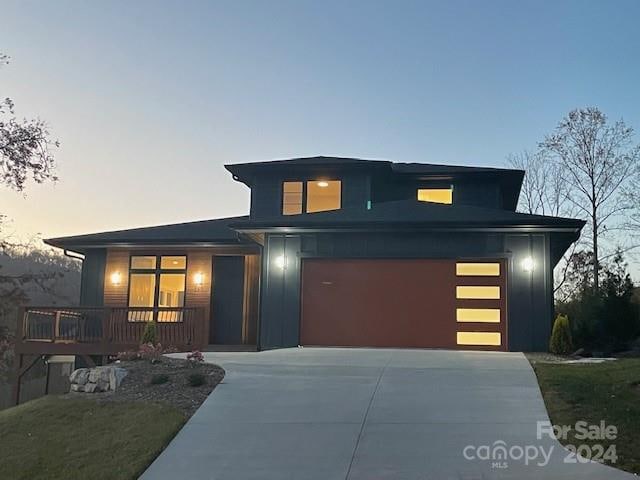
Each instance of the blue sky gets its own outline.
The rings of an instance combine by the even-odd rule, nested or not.
[[[0,211],[13,219],[13,227],[19,234],[39,232],[51,236],[243,214],[248,210],[248,188],[232,181],[222,164],[322,154],[407,161],[502,166],[508,153],[534,147],[570,109],[592,105],[640,130],[640,1],[555,1],[551,2],[477,1],[410,2],[406,1],[295,1],[161,2],[99,1],[4,1],[1,6],[0,51],[12,56],[12,63],[0,70],[0,96],[12,96],[20,115],[44,117],[63,146],[58,151],[60,181],[56,185],[30,186],[26,196],[0,190]]]

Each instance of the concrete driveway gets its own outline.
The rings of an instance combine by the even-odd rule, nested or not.
[[[514,353],[465,352],[420,350],[300,348],[254,353],[208,353],[205,358],[226,368],[226,377],[166,449],[142,476],[144,480],[185,479],[246,480],[259,479],[290,480],[375,479],[427,480],[466,479],[621,479],[637,477],[594,463],[564,463],[567,451],[551,438],[536,439],[537,421],[549,421],[533,371],[523,355]],[[512,453],[502,462],[484,458],[503,445]],[[528,451],[529,462],[519,456],[522,451]],[[538,466],[544,459],[552,451],[546,466]]]

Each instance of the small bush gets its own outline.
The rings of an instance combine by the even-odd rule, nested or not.
[[[567,355],[573,352],[573,346],[570,327],[568,317],[565,315],[559,314],[554,323],[549,346],[550,351],[555,354],[562,355]]]
[[[192,373],[187,376],[187,379],[190,386],[195,387],[197,387],[205,384],[206,382],[206,378],[204,374],[200,373]]]
[[[204,357],[202,353],[201,352],[196,350],[188,354],[186,358],[190,367],[194,368],[203,363],[204,361]]]
[[[155,322],[147,322],[141,340],[141,345],[150,344],[155,344],[157,335],[156,334],[156,326]]]
[[[154,374],[151,378],[150,383],[153,385],[157,385],[167,383],[169,380],[169,376],[166,374]]]
[[[131,361],[140,359],[139,353],[135,351],[125,351],[123,352],[118,352],[116,356],[116,359],[122,361]]]
[[[156,344],[149,343],[143,344],[139,347],[139,357],[152,363],[156,363],[160,361],[164,352],[161,344]]]

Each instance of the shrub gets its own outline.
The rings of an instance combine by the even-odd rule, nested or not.
[[[559,314],[554,323],[549,346],[550,351],[555,354],[562,355],[566,355],[572,353],[573,349],[573,346],[568,316]]]
[[[151,378],[150,383],[153,385],[157,385],[167,383],[169,380],[169,376],[166,374],[154,374]]]
[[[140,358],[139,352],[135,351],[125,351],[123,352],[118,352],[116,356],[116,359],[122,361],[129,361],[141,359]]]
[[[188,384],[193,387],[197,387],[205,384],[206,382],[206,378],[204,374],[200,373],[192,373],[187,376]]]
[[[160,361],[164,352],[161,344],[156,344],[149,343],[143,344],[139,347],[139,358],[150,361],[151,363],[155,363]]]
[[[148,344],[155,344],[157,335],[156,334],[156,326],[155,322],[147,322],[141,340],[141,345]]]
[[[204,362],[204,358],[203,354],[199,351],[194,351],[190,353],[189,353],[186,358],[190,367],[194,368],[203,363]]]

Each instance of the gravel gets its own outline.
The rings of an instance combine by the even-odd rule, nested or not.
[[[145,360],[139,360],[118,362],[117,365],[127,370],[128,374],[115,392],[105,392],[89,394],[81,393],[70,393],[70,395],[79,395],[85,398],[91,398],[103,402],[151,402],[168,404],[180,410],[189,418],[194,413],[225,375],[224,370],[219,366],[205,363],[192,368],[186,360],[164,357],[159,361],[155,363]],[[197,372],[204,374],[207,381],[201,386],[193,387],[188,384],[187,376]],[[151,383],[151,377],[164,373],[169,378],[167,382],[155,385]]]

